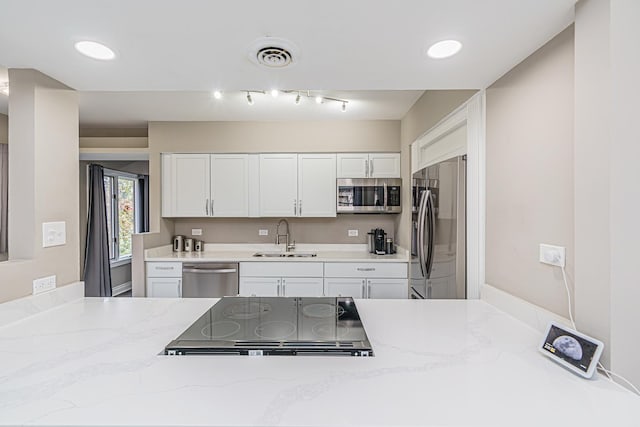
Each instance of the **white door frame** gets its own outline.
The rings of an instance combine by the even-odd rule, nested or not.
[[[455,156],[466,153],[467,157],[467,183],[466,190],[467,222],[466,226],[467,234],[467,299],[479,299],[485,278],[485,181],[486,159],[485,112],[485,90],[477,93],[466,102],[441,120],[434,126],[418,137],[412,145],[411,154],[412,173],[424,167]],[[449,151],[445,150],[438,157],[423,161],[419,158],[422,150],[465,124],[467,128],[466,150],[457,147]]]

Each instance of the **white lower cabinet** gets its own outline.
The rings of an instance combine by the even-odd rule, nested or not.
[[[245,262],[240,264],[239,295],[244,296],[283,296],[312,297],[323,296],[323,263],[295,262]]]
[[[408,299],[407,263],[325,263],[324,284],[326,296],[349,296],[355,298]]]
[[[178,298],[182,296],[182,262],[146,262],[146,297],[157,297]]]
[[[147,297],[176,298],[182,297],[182,278],[147,278]]]
[[[366,279],[341,278],[324,278],[324,288],[325,296],[338,297],[343,297],[364,298],[365,293]]]

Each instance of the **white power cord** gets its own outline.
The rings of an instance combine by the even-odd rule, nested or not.
[[[618,378],[626,383],[636,394],[640,395],[640,391],[635,385],[625,378],[620,375],[608,370],[598,361],[598,369],[604,372],[604,373],[610,381],[614,382],[612,375]],[[568,310],[570,320],[572,324],[573,329],[577,330],[576,324],[573,317],[572,310],[572,305],[569,287],[564,266],[560,266],[562,273],[565,286],[567,294]]]

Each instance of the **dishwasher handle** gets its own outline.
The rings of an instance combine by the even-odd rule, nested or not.
[[[210,274],[208,273],[218,274],[222,274],[237,273],[237,269],[235,268],[208,269],[198,268],[183,268],[183,273]]]

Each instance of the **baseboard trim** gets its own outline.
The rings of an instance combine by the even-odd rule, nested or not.
[[[570,320],[520,298],[485,283],[481,291],[481,299],[499,309],[525,323],[543,334],[550,321],[555,321],[570,327]]]
[[[112,296],[116,296],[126,292],[130,290],[132,290],[132,281],[128,281],[128,282],[123,283],[112,288]]]

